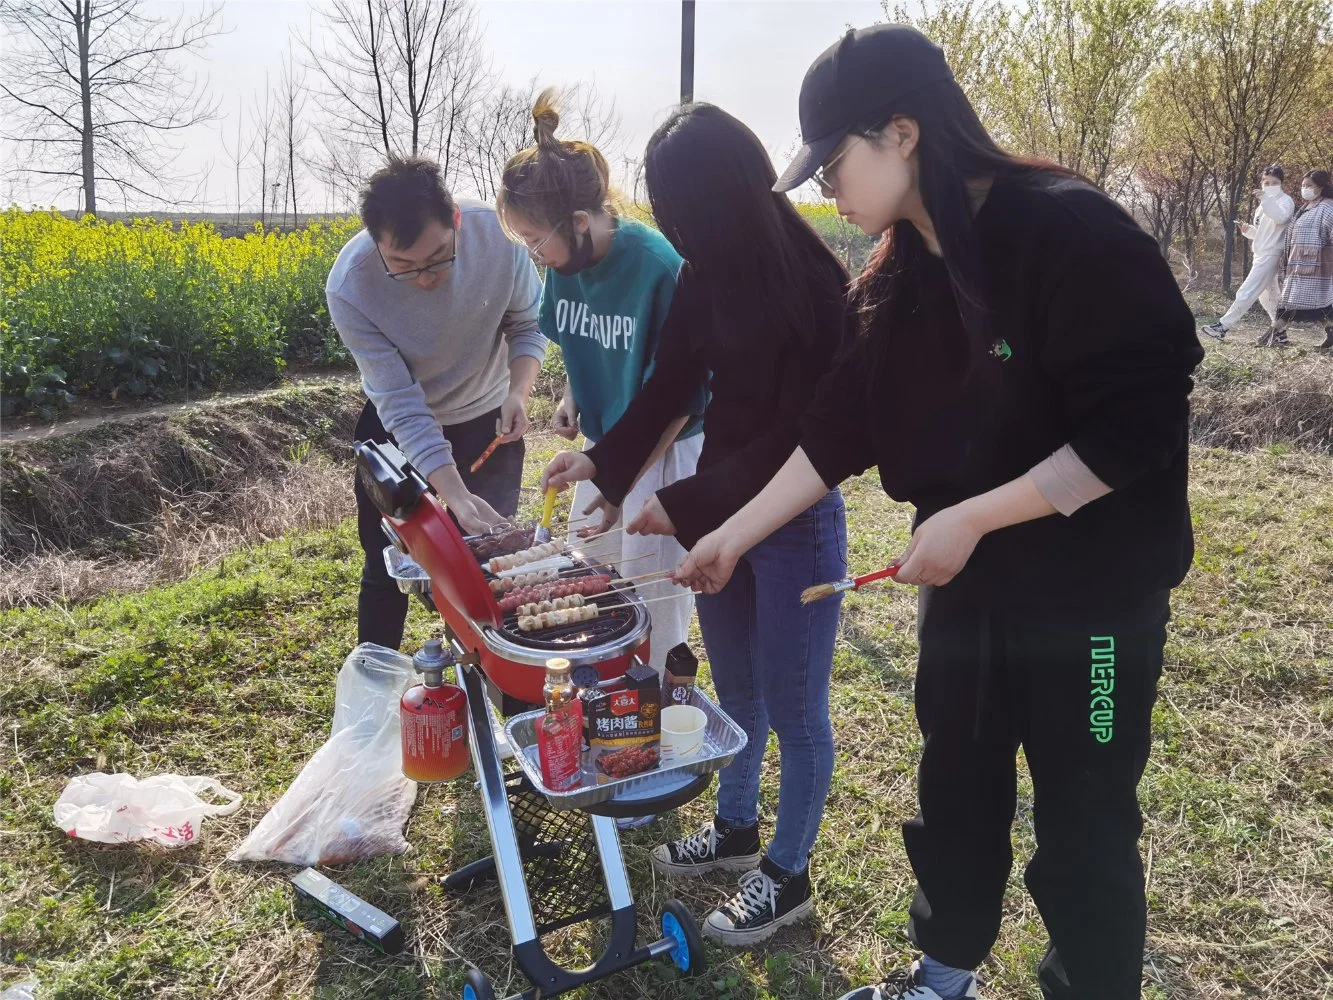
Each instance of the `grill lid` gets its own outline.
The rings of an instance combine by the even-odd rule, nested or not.
[[[476,622],[499,626],[501,619],[499,608],[484,577],[480,566],[451,517],[427,487],[424,480],[394,446],[367,442],[356,445],[359,474],[381,513],[394,529],[407,553],[429,576],[437,602],[441,598]]]

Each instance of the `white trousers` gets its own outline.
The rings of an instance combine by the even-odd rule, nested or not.
[[[1269,316],[1271,323],[1275,323],[1280,294],[1278,279],[1281,261],[1280,253],[1254,257],[1250,271],[1238,290],[1233,304],[1219,322],[1228,329],[1237,325],[1257,299]]]
[[[600,495],[592,482],[577,483],[569,514],[573,521],[569,533],[569,541],[591,560],[617,566],[623,576],[636,576],[677,567],[687,554],[674,537],[630,535],[623,530],[590,539],[578,539],[578,528],[599,522],[600,512],[581,522],[582,511]],[[669,582],[651,581],[638,587],[640,595],[647,599],[677,594],[682,595],[647,605],[652,624],[650,665],[662,676],[668,651],[686,640],[694,607],[694,598]],[[703,434],[698,434],[673,443],[627,495],[617,528],[622,528],[636,517],[645,503],[657,490],[694,474],[703,444]]]

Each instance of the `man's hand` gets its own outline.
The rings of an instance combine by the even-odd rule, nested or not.
[[[585,453],[569,450],[558,452],[543,472],[540,481],[540,489],[543,493],[551,487],[561,490],[576,482],[590,480],[598,474],[595,464]]]
[[[553,430],[559,436],[571,441],[575,440],[579,434],[577,405],[572,396],[565,395],[556,409],[553,416]]]
[[[597,497],[585,507],[582,513],[585,518],[590,517],[599,510],[603,513],[600,523],[593,525],[587,525],[579,529],[578,534],[580,538],[588,538],[603,534],[612,528],[619,521],[621,514],[621,508],[610,504],[599,492]]]
[[[1241,233],[1248,238],[1253,238],[1254,232],[1254,227],[1248,223],[1241,226]]]
[[[731,579],[741,554],[725,540],[721,531],[714,531],[699,541],[676,571],[671,578],[674,582],[706,594],[715,594],[721,591]]]
[[[529,428],[529,419],[526,411],[527,395],[511,391],[502,403],[500,415],[497,421],[496,433],[503,438],[503,443],[509,443],[521,439]]]
[[[450,511],[457,519],[464,533],[470,535],[485,533],[504,519],[483,499],[471,493],[463,483],[455,465],[450,464],[434,472],[429,478],[430,483]]]
[[[675,526],[655,493],[644,504],[636,518],[631,521],[626,529],[626,533],[640,535],[663,535],[674,536],[676,532]]]

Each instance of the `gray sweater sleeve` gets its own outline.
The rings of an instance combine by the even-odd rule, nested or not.
[[[544,360],[548,341],[539,331],[538,315],[542,287],[534,265],[522,247],[514,246],[514,278],[511,299],[501,324],[501,330],[508,346],[508,361],[510,365],[518,357],[528,356],[536,358],[540,362]]]
[[[422,387],[414,378],[397,348],[364,314],[338,295],[330,292],[327,297],[330,315],[339,334],[358,366],[367,396],[375,406],[382,423],[408,459],[424,477],[428,477],[439,469],[454,462],[450,445],[428,405]]]

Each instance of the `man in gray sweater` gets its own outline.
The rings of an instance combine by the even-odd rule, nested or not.
[[[493,208],[477,203],[456,203],[446,189],[437,165],[427,159],[395,159],[370,178],[360,197],[364,229],[344,246],[327,280],[326,293],[331,318],[360,371],[368,401],[354,432],[354,440],[394,441],[414,467],[426,477],[466,533],[478,533],[516,512],[523,464],[527,403],[548,343],[538,330],[539,278],[525,250],[505,237]],[[358,480],[355,485],[361,543],[365,553],[358,608],[359,641],[397,648],[401,642],[408,601],[386,573],[379,513]],[[498,434],[504,441],[475,475],[469,468]]]

